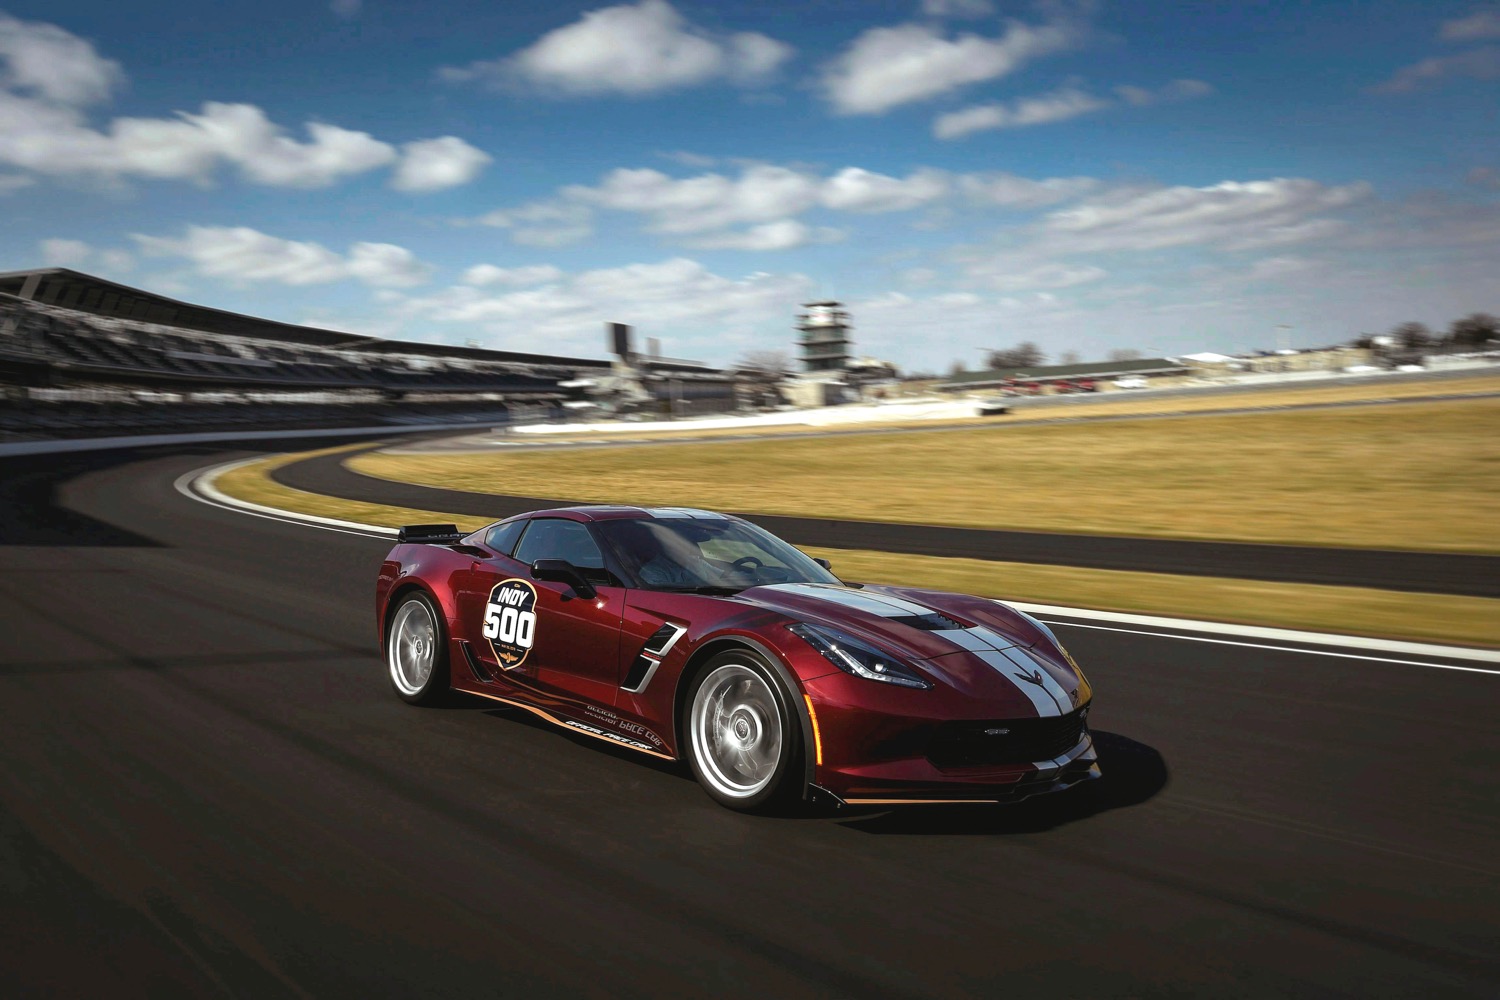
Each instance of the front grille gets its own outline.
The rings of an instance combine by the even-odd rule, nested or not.
[[[936,768],[946,770],[1045,761],[1061,756],[1074,748],[1085,733],[1086,707],[1060,717],[954,722],[941,725],[929,742],[926,756]]]

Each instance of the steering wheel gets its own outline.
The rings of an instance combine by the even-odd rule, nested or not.
[[[763,561],[752,555],[748,555],[734,560],[731,564],[733,568],[754,573],[764,567]]]

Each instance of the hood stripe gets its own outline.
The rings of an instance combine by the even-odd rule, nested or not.
[[[886,618],[932,614],[931,609],[895,598],[856,591],[828,584],[772,584],[761,589],[821,600]]]
[[[974,654],[1003,675],[1011,684],[1031,701],[1038,717],[1053,717],[1063,714],[1053,697],[1040,686],[1023,680],[1020,676],[1023,670],[1003,652],[992,650],[977,650]]]

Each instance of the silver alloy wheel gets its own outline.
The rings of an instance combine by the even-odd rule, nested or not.
[[[781,758],[783,739],[781,717],[775,695],[762,675],[746,665],[730,663],[713,670],[697,689],[690,718],[690,739],[703,776],[720,794],[732,798],[748,798],[762,791],[774,777]]]
[[[437,653],[437,637],[436,626],[427,604],[420,599],[413,598],[404,603],[398,611],[391,629],[387,652],[388,663],[394,685],[405,695],[414,696],[422,691],[432,673]]]

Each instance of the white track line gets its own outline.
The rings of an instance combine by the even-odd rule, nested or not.
[[[1300,654],[1353,659],[1494,675],[1500,676],[1500,669],[1493,669],[1427,662],[1334,651],[1246,642],[1199,636],[1184,635],[1171,633],[1084,624],[1079,622],[1056,621],[1052,623],[1064,626],[1134,634],[1187,641],[1195,641]],[[1437,646],[1433,649],[1449,650],[1454,648]],[[1321,640],[1325,642],[1334,637],[1324,635]],[[1441,655],[1454,656],[1453,652],[1445,652]],[[1463,652],[1485,652],[1465,650]]]
[[[1136,614],[1014,602],[1004,603],[1038,616],[1072,618],[1158,628],[1211,632],[1215,634],[1300,644],[1327,645],[1381,652],[1500,663],[1500,651],[1432,644],[1227,623],[1220,623]]]
[[[229,496],[216,487],[215,482],[219,476],[234,469],[264,460],[264,455],[185,473],[173,483],[179,493],[197,501],[251,515],[287,523],[300,524],[353,534],[376,537],[395,537],[398,529],[382,526],[299,513],[262,505]]]
[[[1305,648],[1147,630],[1153,628],[1272,640],[1288,643],[1333,646],[1354,649],[1500,664],[1500,651],[1275,628],[1007,601],[1001,602],[1031,614],[1047,617],[1053,624],[1201,642],[1485,674],[1500,675],[1500,670]],[[371,537],[395,538],[398,529],[287,511],[234,498],[217,489],[213,482],[223,473],[265,459],[261,456],[184,473],[174,484],[178,492],[201,503],[273,520]],[[1142,629],[1121,628],[1116,625],[1091,625],[1066,618],[1146,626]]]

